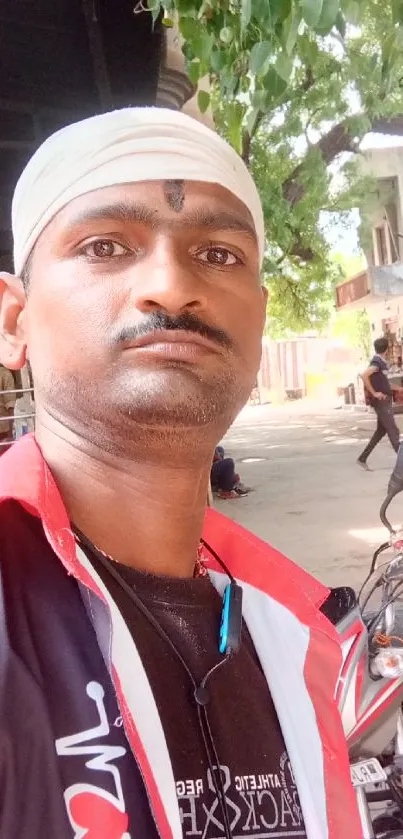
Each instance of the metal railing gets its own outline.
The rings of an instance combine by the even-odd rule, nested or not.
[[[9,448],[16,440],[16,430],[18,427],[18,423],[23,423],[29,420],[34,420],[35,414],[34,402],[32,405],[32,411],[20,413],[9,414],[0,416],[0,436],[1,438],[4,428],[12,430],[14,434],[5,440],[0,439],[0,455],[3,450]],[[34,387],[24,387],[22,388],[14,388],[0,391],[0,397],[15,397],[15,403],[19,396],[23,396],[28,394],[32,396],[34,392]]]

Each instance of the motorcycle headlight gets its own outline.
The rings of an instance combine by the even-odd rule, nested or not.
[[[378,652],[372,662],[372,669],[375,675],[379,675],[385,678],[395,678],[403,675],[403,648],[388,648]]]

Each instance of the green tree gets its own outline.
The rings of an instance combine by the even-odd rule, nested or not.
[[[344,311],[333,311],[330,318],[329,329],[329,334],[335,338],[342,338],[348,346],[359,351],[361,364],[365,365],[371,355],[372,343],[371,328],[368,316],[367,311],[363,310],[346,310]],[[362,256],[353,256],[347,257],[341,253],[334,253],[332,256],[333,261],[340,267],[344,279],[358,274],[365,269],[365,261]]]
[[[371,335],[371,328],[367,312],[363,310],[353,311],[337,312],[331,321],[330,326],[330,335],[335,338],[342,338],[347,345],[359,351],[360,355],[360,360],[363,365],[368,361],[371,355],[372,342]]]
[[[270,315],[272,327],[298,329],[322,325],[336,276],[323,228],[328,219],[348,220],[348,209],[360,205],[372,186],[361,178],[357,162],[360,140],[371,128],[403,111],[403,0],[147,0],[155,20],[163,12],[166,26],[177,18],[190,77],[195,83],[206,74],[210,76],[213,94],[199,93],[199,105],[203,111],[211,104],[217,128],[227,137],[253,171],[264,205],[268,246],[264,280],[269,284],[272,300]]]

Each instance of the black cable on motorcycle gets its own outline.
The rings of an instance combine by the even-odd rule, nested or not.
[[[364,586],[370,577],[376,570],[376,562],[380,554],[390,547],[390,542],[386,541],[379,546],[374,553],[373,556],[370,568],[370,571],[366,581],[363,585]]]
[[[399,589],[403,589],[403,579],[395,586],[387,603],[384,604],[368,625],[367,628],[369,640],[372,640],[372,635],[377,623],[382,616],[386,610],[393,602]]]
[[[362,593],[363,593],[365,587],[372,576],[375,572],[376,568],[376,561],[379,555],[385,551],[390,547],[389,542],[383,542],[376,550],[372,558],[371,566],[369,570],[369,573],[365,579],[358,593],[358,602],[360,602]],[[381,584],[379,579],[376,583],[372,588],[370,593],[367,597],[364,603],[361,607],[361,609],[364,609],[369,599],[375,590],[377,586]]]
[[[358,597],[358,601],[362,612],[363,612],[368,602],[372,596],[376,589],[382,585],[384,581],[384,574],[382,573],[374,583],[362,604],[360,603],[360,599],[364,588],[367,583],[372,575],[372,573],[370,573],[364,582],[360,590]],[[385,566],[389,566],[391,561],[389,560],[380,565],[380,569]]]

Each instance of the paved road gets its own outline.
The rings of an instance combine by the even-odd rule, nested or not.
[[[304,403],[292,403],[285,407],[259,406],[245,408],[229,431],[224,442],[226,453],[234,457],[243,480],[256,489],[247,497],[232,501],[217,501],[218,508],[275,546],[329,585],[359,585],[366,573],[374,547],[382,541],[385,532],[379,521],[378,512],[395,459],[395,455],[388,442],[382,442],[372,456],[373,473],[365,473],[354,462],[375,423],[371,414],[315,407]],[[403,521],[403,493],[392,508],[395,521]]]

